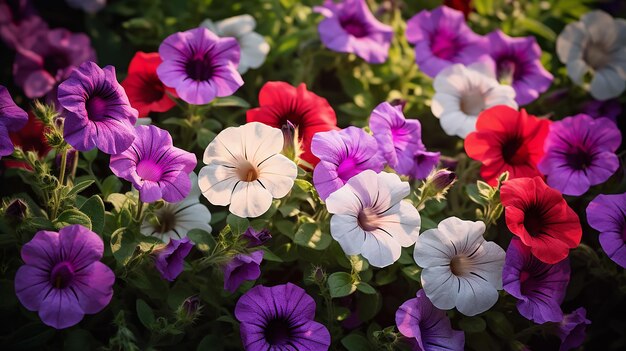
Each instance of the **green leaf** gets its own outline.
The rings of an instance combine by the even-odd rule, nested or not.
[[[492,15],[494,12],[494,0],[472,0],[472,4],[475,8],[477,13],[481,15]]]
[[[294,222],[287,220],[280,219],[274,221],[274,226],[281,234],[285,235],[291,239],[293,240],[295,233],[296,229],[295,228],[296,224]]]
[[[92,163],[97,157],[98,153],[98,149],[96,148],[93,149],[89,151],[83,152],[82,153],[83,157],[90,163]]]
[[[133,233],[126,228],[123,227],[116,230],[111,236],[111,250],[115,258],[121,265],[125,265],[129,262],[133,255],[135,251],[138,244],[138,240],[134,237]]]
[[[214,237],[209,233],[203,230],[199,229],[193,229],[187,233],[187,237],[196,244],[196,248],[204,252],[208,252],[212,248],[216,247],[216,242]]]
[[[419,267],[415,266],[406,266],[402,268],[402,272],[410,279],[419,282],[421,281],[421,270]]]
[[[356,291],[357,287],[354,283],[351,275],[345,272],[337,272],[330,275],[327,282],[330,292],[331,297],[335,298],[340,297],[347,296],[351,294]]]
[[[63,351],[79,351],[88,350],[92,349],[91,344],[93,337],[89,331],[82,329],[70,329],[64,338]]]
[[[91,197],[80,206],[79,210],[85,214],[90,218],[92,226],[92,230],[97,233],[101,234],[104,228],[105,224],[105,209],[104,204],[102,200],[97,194]]]
[[[477,185],[473,184],[467,184],[465,187],[465,191],[471,201],[480,205],[487,205],[488,203],[479,193]]]
[[[267,248],[265,247],[263,247],[264,254],[263,259],[263,260],[267,261],[278,262],[284,262],[282,259]]]
[[[196,141],[198,145],[201,149],[205,149],[215,137],[216,133],[206,128],[200,128],[197,132],[196,137]]]
[[[60,229],[66,226],[74,224],[79,224],[91,230],[92,228],[92,224],[91,220],[88,216],[77,209],[74,208],[63,211],[53,222],[57,229]]]
[[[364,282],[359,282],[357,285],[357,290],[365,294],[376,294],[376,290],[370,285]]]
[[[371,350],[370,344],[366,337],[362,336],[363,335],[353,333],[348,335],[341,339],[341,344],[349,351],[364,351]]]
[[[119,193],[122,188],[122,184],[120,180],[114,175],[109,175],[102,183],[102,198],[108,200],[109,195],[115,193]]]
[[[241,98],[236,96],[229,96],[225,97],[222,97],[218,98],[213,101],[212,106],[221,107],[237,107],[246,108],[244,109],[250,108],[250,104],[248,102]]]
[[[309,182],[305,180],[301,179],[295,179],[294,183],[304,191],[307,192],[311,191],[313,189],[313,185]]]
[[[227,216],[227,223],[230,227],[232,233],[236,235],[240,235],[244,233],[250,226],[249,220],[245,218],[241,218],[232,214],[231,214]]]
[[[459,322],[459,327],[466,332],[471,333],[480,333],[484,331],[486,327],[486,323],[484,319],[480,317],[475,316],[473,317],[466,317],[462,318]]]
[[[489,329],[496,335],[501,338],[506,340],[510,340],[514,338],[514,329],[510,322],[502,312],[496,311],[489,311],[485,313],[485,317],[487,321]]]
[[[192,128],[192,126],[188,120],[181,118],[171,117],[162,121],[161,123],[171,125],[177,125],[186,128]]]
[[[129,201],[128,197],[124,194],[118,193],[111,193],[106,199],[106,201],[112,204],[115,210],[115,211],[119,212],[125,207],[127,202]]]
[[[481,196],[486,199],[490,199],[493,196],[494,190],[490,185],[483,181],[478,180],[476,183],[478,191]]]
[[[555,32],[551,28],[540,22],[532,18],[528,17],[519,17],[517,20],[517,24],[521,27],[525,29],[530,32],[540,36],[550,41],[555,41],[557,36]]]
[[[151,308],[145,301],[141,299],[136,299],[136,308],[138,317],[140,321],[146,328],[151,329],[155,322],[155,316]]]
[[[73,196],[79,193],[87,188],[92,185],[95,181],[93,180],[86,180],[81,182],[74,185],[70,191],[69,190],[68,197]]]
[[[317,223],[303,223],[298,229],[294,236],[294,242],[299,245],[311,248],[317,250],[323,250],[327,248],[332,241],[330,234],[322,232]]]

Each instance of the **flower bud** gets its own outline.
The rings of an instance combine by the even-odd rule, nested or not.
[[[5,210],[5,216],[21,221],[26,218],[28,210],[28,205],[21,199],[18,198],[11,201],[7,206]]]
[[[311,272],[311,274],[310,279],[316,283],[318,285],[325,285],[327,279],[327,275],[323,268],[319,266],[315,266]]]
[[[433,190],[439,193],[446,192],[456,180],[457,178],[456,174],[446,169],[442,169],[435,172],[432,176],[432,181],[431,179]]]
[[[242,235],[248,242],[248,247],[254,247],[262,245],[273,237],[270,234],[269,230],[265,229],[258,231],[251,227],[249,227]]]
[[[193,322],[200,314],[202,307],[199,297],[196,295],[189,297],[185,299],[178,309],[178,313],[179,319],[188,322]]]
[[[289,121],[287,119],[286,123],[281,126],[282,131],[284,139],[283,151],[282,151],[285,156],[292,160],[294,160],[296,156],[296,145],[297,141],[296,130],[295,126]]]

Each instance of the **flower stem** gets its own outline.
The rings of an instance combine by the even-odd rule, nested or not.
[[[65,179],[65,175],[67,163],[67,155],[68,151],[69,150],[65,149],[62,151],[61,160],[59,182],[60,186],[64,185]]]
[[[142,201],[139,201],[138,203],[136,216],[135,217],[136,221],[140,223],[142,212],[142,211],[144,204]]]
[[[78,151],[77,150],[74,154],[73,162],[72,167],[71,173],[69,179],[70,180],[73,182],[74,182],[75,177],[78,165],[78,161],[79,157]]]

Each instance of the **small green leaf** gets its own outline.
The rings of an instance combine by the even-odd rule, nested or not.
[[[353,333],[353,334],[348,335],[341,339],[341,344],[349,351],[364,351],[371,350],[370,344],[366,337],[362,336],[363,335]]]
[[[294,236],[294,242],[299,245],[311,248],[317,250],[323,250],[327,248],[332,241],[331,235],[327,233],[323,233],[319,227],[317,223],[303,223],[298,229]]]
[[[204,252],[208,252],[212,248],[216,247],[216,242],[214,237],[209,233],[203,230],[199,229],[193,229],[187,233],[187,237],[196,244],[196,248]]]
[[[305,180],[301,179],[297,179],[293,182],[304,191],[307,192],[311,191],[313,189],[313,185],[309,182]]]
[[[151,308],[145,301],[141,299],[136,299],[136,308],[138,317],[141,322],[146,328],[151,329],[155,322],[155,316]]]
[[[134,237],[133,233],[126,228],[123,227],[116,230],[111,236],[111,250],[115,258],[120,264],[125,265],[129,262],[133,255],[135,251],[138,244],[138,240]]]
[[[109,175],[102,183],[102,198],[108,200],[109,195],[115,193],[119,193],[122,188],[122,184],[120,180],[114,175]]]
[[[86,180],[74,185],[70,191],[69,190],[68,196],[73,196],[79,193],[87,188],[95,182],[94,180]]]
[[[96,148],[93,149],[89,151],[83,152],[82,153],[83,157],[89,162],[91,163],[92,162],[97,158],[98,153],[98,149]]]
[[[402,268],[402,272],[410,279],[419,282],[421,281],[421,270],[419,267],[415,266],[406,266]]]
[[[274,221],[274,225],[279,232],[293,240],[296,230],[296,225],[293,221],[279,219],[279,220]]]
[[[483,181],[478,180],[476,183],[478,191],[481,196],[486,199],[489,199],[493,196],[494,190],[490,185]]]
[[[340,297],[347,296],[351,294],[356,291],[357,287],[354,283],[351,275],[345,272],[337,272],[330,275],[327,282],[329,287],[331,297],[335,298]]]
[[[506,340],[510,340],[514,338],[514,328],[506,317],[502,312],[496,311],[489,311],[485,313],[485,317],[487,321],[489,329],[496,335],[501,338]]]
[[[103,231],[105,224],[105,209],[104,204],[102,200],[97,194],[91,197],[80,206],[79,210],[85,214],[90,218],[92,226],[92,230],[97,233],[101,233]]]
[[[196,137],[196,141],[198,145],[201,149],[205,149],[211,142],[215,137],[216,133],[206,128],[200,128],[197,132]]]
[[[264,247],[263,249],[264,253],[263,259],[266,261],[279,262],[284,262],[282,259],[267,248]]]
[[[466,317],[462,318],[459,322],[459,327],[466,332],[471,333],[480,333],[484,331],[486,327],[486,323],[484,319],[480,317],[475,316],[473,317]]]
[[[233,234],[240,235],[244,233],[250,226],[249,220],[245,218],[241,218],[232,214],[231,214],[227,216],[227,223],[230,227],[231,230]]]
[[[370,285],[364,282],[359,282],[357,285],[357,290],[365,294],[376,294],[376,290]]]
[[[91,220],[88,216],[77,209],[74,208],[63,211],[53,222],[58,230],[66,226],[75,224],[79,224],[91,230],[92,228],[92,224]]]
[[[115,210],[115,211],[120,212],[126,205],[129,200],[127,196],[125,194],[117,193],[111,193],[106,199],[106,201],[112,204]]]
[[[544,24],[532,18],[528,17],[519,17],[517,20],[518,25],[523,28],[532,33],[540,36],[550,41],[555,41],[557,36],[555,32],[551,28]]]
[[[215,99],[213,103],[212,102],[212,106],[221,107],[237,107],[246,108],[244,109],[250,108],[250,104],[248,102],[241,98],[236,96],[228,96],[226,97],[222,97]]]

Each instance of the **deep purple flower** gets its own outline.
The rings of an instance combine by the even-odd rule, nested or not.
[[[172,138],[168,132],[153,125],[135,127],[137,137],[127,150],[120,154],[112,155],[110,161],[110,168],[115,175],[132,182],[134,187],[139,191],[140,200],[144,202],[153,202],[162,199],[171,203],[182,201],[189,193],[191,189],[191,183],[189,175],[195,168],[197,161],[195,154],[186,151],[173,146]]]
[[[586,312],[585,308],[581,307],[571,313],[565,316],[558,326],[557,335],[561,340],[559,351],[567,351],[581,346],[586,336],[586,326],[592,324],[586,317]]]
[[[517,308],[521,315],[528,319],[540,324],[547,322],[559,322],[564,318],[560,305],[563,301],[570,276],[570,266],[567,258],[555,264],[545,264],[532,255],[529,247],[525,245],[517,238],[513,238],[506,252],[505,264],[503,268],[503,289],[518,299]]]
[[[253,227],[249,227],[243,234],[243,236],[248,242],[248,247],[254,247],[262,245],[273,237],[268,229],[263,229],[257,232]]]
[[[184,260],[191,250],[193,245],[189,238],[185,237],[179,240],[171,239],[167,245],[156,253],[155,267],[160,273],[163,279],[170,281],[174,281],[182,272],[184,267]]]
[[[618,98],[601,101],[599,100],[592,100],[588,101],[583,104],[581,109],[581,113],[586,114],[594,118],[598,118],[605,117],[610,119],[617,124],[617,117],[621,115],[622,110],[621,105]]]
[[[4,0],[0,0],[0,37],[9,48],[14,49],[21,47],[29,47],[39,39],[41,35],[45,35],[48,28],[47,24],[38,16],[31,0],[18,0],[12,1]]]
[[[162,82],[167,86],[175,89],[179,97],[190,104],[202,105],[208,103],[217,97],[231,96],[244,83],[237,69],[240,58],[240,49],[236,39],[230,37],[220,38],[206,28],[200,27],[188,31],[175,33],[167,37],[161,44],[159,48],[159,55],[163,61],[157,69],[157,73]]]
[[[311,145],[311,152],[320,159],[314,170],[313,181],[320,197],[324,200],[333,192],[342,187],[349,179],[365,170],[370,169],[378,173],[384,168],[384,160],[379,153],[376,139],[359,128],[353,126],[337,131],[318,132],[314,135]]]
[[[315,301],[302,288],[290,283],[286,284],[270,287],[256,286],[244,294],[237,303],[235,310],[235,316],[241,322],[240,329],[243,344],[246,351],[288,350],[309,351],[327,351],[330,344],[330,334],[325,326],[314,321],[316,306]]]
[[[580,114],[551,124],[549,133],[544,145],[545,155],[538,165],[538,169],[547,177],[547,184],[567,195],[572,195],[576,196],[584,194],[591,186],[601,184],[610,178],[619,167],[619,160],[615,153],[621,142],[621,133],[615,124],[607,118],[594,119],[588,115]]]
[[[431,11],[423,10],[407,21],[406,38],[410,43],[415,45],[415,54],[416,62],[424,73],[433,78],[443,69],[455,63],[461,63],[465,65],[471,64],[488,51],[486,39],[474,33],[467,25],[463,13],[445,6],[441,6]]]
[[[489,42],[489,53],[495,63],[496,76],[501,83],[511,84],[516,93],[515,100],[520,105],[525,105],[535,100],[539,95],[550,87],[553,77],[541,64],[541,49],[533,36],[523,37],[510,37],[498,29],[488,34],[487,38]]]
[[[28,114],[16,105],[7,89],[4,86],[0,85],[0,157],[10,155],[14,152],[14,147],[9,135],[9,132],[14,132],[18,131],[24,127],[28,121]]]
[[[88,151],[96,147],[107,154],[118,154],[129,148],[136,136],[134,128],[138,114],[137,110],[131,107],[124,90],[116,79],[114,66],[107,66],[103,69],[93,62],[85,62],[72,72],[69,78],[59,85],[58,92],[58,99],[61,106],[64,110],[64,138],[71,146],[80,151]]]
[[[107,306],[112,297],[115,277],[111,269],[99,261],[102,257],[104,248],[102,239],[95,233],[80,225],[71,225],[61,229],[58,233],[49,231],[39,231],[30,242],[23,246],[21,256],[25,264],[18,269],[15,278],[15,289],[17,297],[25,308],[31,311],[38,311],[41,319],[45,324],[58,329],[67,328],[80,322],[85,314],[96,314]]]
[[[224,289],[232,293],[234,293],[245,280],[256,280],[261,275],[260,266],[264,253],[261,249],[253,252],[248,255],[244,254],[236,254],[227,264],[222,267],[224,278]]]
[[[598,195],[588,206],[586,210],[587,218],[589,225],[600,232],[599,237],[600,244],[609,258],[622,267],[626,269],[626,193],[621,194],[605,195]]]
[[[421,288],[417,293],[417,297],[404,302],[397,311],[395,318],[397,327],[401,334],[408,338],[412,338],[417,344],[415,350],[426,351],[453,350],[461,350],[464,348],[465,336],[463,332],[452,329],[450,321],[445,312],[434,307]]]
[[[314,11],[321,14],[326,18],[318,24],[318,29],[321,40],[328,48],[336,52],[353,53],[370,63],[382,63],[386,61],[393,34],[392,28],[378,21],[369,10],[365,0],[345,0],[337,4],[332,0],[325,0],[324,5],[315,7]]]

